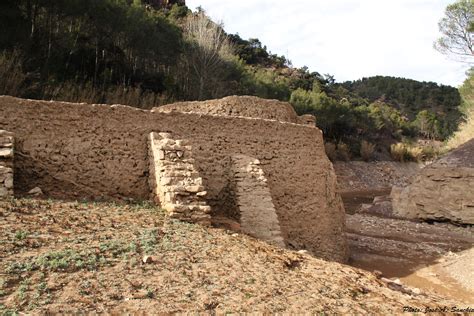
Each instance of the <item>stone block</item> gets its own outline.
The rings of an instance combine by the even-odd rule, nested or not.
[[[7,158],[13,158],[13,148],[0,148],[0,158],[6,159]]]

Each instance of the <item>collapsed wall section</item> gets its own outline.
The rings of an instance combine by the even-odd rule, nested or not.
[[[236,204],[240,214],[240,226],[242,232],[280,247],[286,247],[283,239],[277,214],[273,203],[270,191],[267,185],[267,180],[262,169],[260,167],[260,160],[243,155],[236,155],[232,157],[233,165],[232,172],[235,183]]]
[[[170,132],[174,139],[187,139],[193,146],[194,166],[201,176],[207,192],[206,200],[213,211],[223,206],[231,178],[228,174],[232,156],[242,154],[258,159],[265,175],[279,221],[282,235],[288,248],[305,249],[324,259],[344,261],[348,256],[344,231],[344,213],[341,201],[335,190],[335,176],[333,168],[324,151],[322,133],[318,128],[271,120],[214,116],[179,112],[163,113],[146,111],[123,106],[92,105],[28,100],[0,96],[0,127],[15,133],[15,190],[19,195],[39,186],[46,196],[55,198],[148,200],[150,196],[149,178],[148,137],[152,131]]]
[[[192,156],[192,148],[186,140],[174,140],[169,133],[159,133],[153,132],[149,134],[150,187],[152,194],[152,199],[165,210],[170,218],[210,226],[210,214],[211,208],[204,199],[207,194],[202,184],[202,179],[199,174],[194,165],[194,160]]]
[[[13,133],[4,130],[0,130],[0,198],[11,197],[14,195],[13,188],[13,166],[14,144],[14,137]]]

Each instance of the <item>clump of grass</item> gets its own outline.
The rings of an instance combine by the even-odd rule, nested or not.
[[[474,108],[467,111],[466,120],[462,123],[460,125],[457,132],[448,140],[446,145],[447,149],[453,149],[458,147],[468,141],[474,138]]]
[[[443,152],[438,148],[433,147],[435,146],[419,146],[413,145],[406,143],[391,144],[391,155],[393,160],[401,162],[405,162],[412,161],[417,162],[434,159],[439,156]]]
[[[30,283],[29,279],[27,279],[20,282],[20,286],[19,286],[17,295],[20,300],[24,300],[26,297],[26,293],[29,289],[29,285]]]
[[[158,236],[158,229],[148,229],[150,230],[145,230],[141,233],[140,238],[140,243],[143,254],[144,254],[148,255],[153,253],[154,252],[159,241]]]
[[[350,159],[350,150],[348,145],[343,142],[339,142],[337,146],[337,156],[340,160],[345,161],[349,161]]]
[[[10,53],[8,52],[0,54],[0,95],[5,95],[20,96],[21,90],[26,79],[26,75],[24,73],[22,69],[22,60],[20,54],[16,51]]]
[[[69,249],[60,251],[50,252],[40,257],[35,260],[35,264],[42,270],[59,271],[79,270],[85,268],[89,270],[94,270],[100,265],[105,263],[105,258],[89,251],[79,252]]]
[[[337,159],[337,155],[336,146],[334,143],[328,142],[326,143],[325,144],[325,150],[328,157],[331,161],[335,161]]]
[[[37,270],[43,270],[60,272],[63,271],[69,271],[67,272],[76,271],[82,269],[95,270],[98,266],[103,265],[107,262],[105,258],[90,251],[79,252],[71,249],[65,249],[65,250],[49,252],[36,258],[31,259],[25,262],[14,262],[7,268],[7,272],[12,274]]]
[[[21,241],[27,238],[29,234],[28,232],[24,231],[20,231],[22,230],[15,232],[15,239],[19,241]]]
[[[397,144],[392,144],[390,148],[392,150],[390,151],[392,159],[396,161],[403,162],[405,161],[406,151],[406,146],[402,143],[395,143]]]
[[[360,154],[361,158],[365,161],[370,161],[373,157],[373,156],[375,149],[375,144],[373,144],[364,140],[361,143]]]

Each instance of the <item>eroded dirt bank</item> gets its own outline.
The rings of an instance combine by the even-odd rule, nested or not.
[[[391,185],[406,185],[421,166],[414,164],[403,164],[392,162],[349,162],[334,164],[338,178],[338,187],[346,208],[346,229],[350,250],[350,264],[368,271],[380,271],[384,276],[424,291],[429,291],[454,299],[474,304],[474,293],[472,285],[474,281],[474,247],[474,228],[457,226],[447,223],[430,223],[407,220],[393,217],[390,199],[386,196],[390,193]],[[370,205],[375,197],[377,203]]]

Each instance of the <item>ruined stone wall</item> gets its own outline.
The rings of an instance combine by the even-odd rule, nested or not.
[[[154,113],[123,106],[92,105],[26,100],[2,96],[0,100],[0,128],[14,132],[16,140],[15,173],[15,189],[18,194],[24,193],[38,185],[47,196],[62,198],[104,198],[149,199],[150,191],[148,182],[149,174],[147,137],[153,131],[170,132],[175,139],[187,139],[192,143],[195,165],[202,177],[209,205],[215,210],[226,203],[221,199],[228,191],[230,180],[226,173],[231,163],[230,157],[239,153],[258,159],[268,180],[268,184],[286,245],[298,249],[307,249],[318,256],[333,260],[344,260],[348,257],[344,234],[344,214],[340,198],[335,191],[335,175],[332,166],[324,152],[322,133],[318,128],[269,120],[177,113]]]
[[[10,197],[13,196],[13,166],[14,144],[14,140],[13,133],[0,129],[0,198]]]

